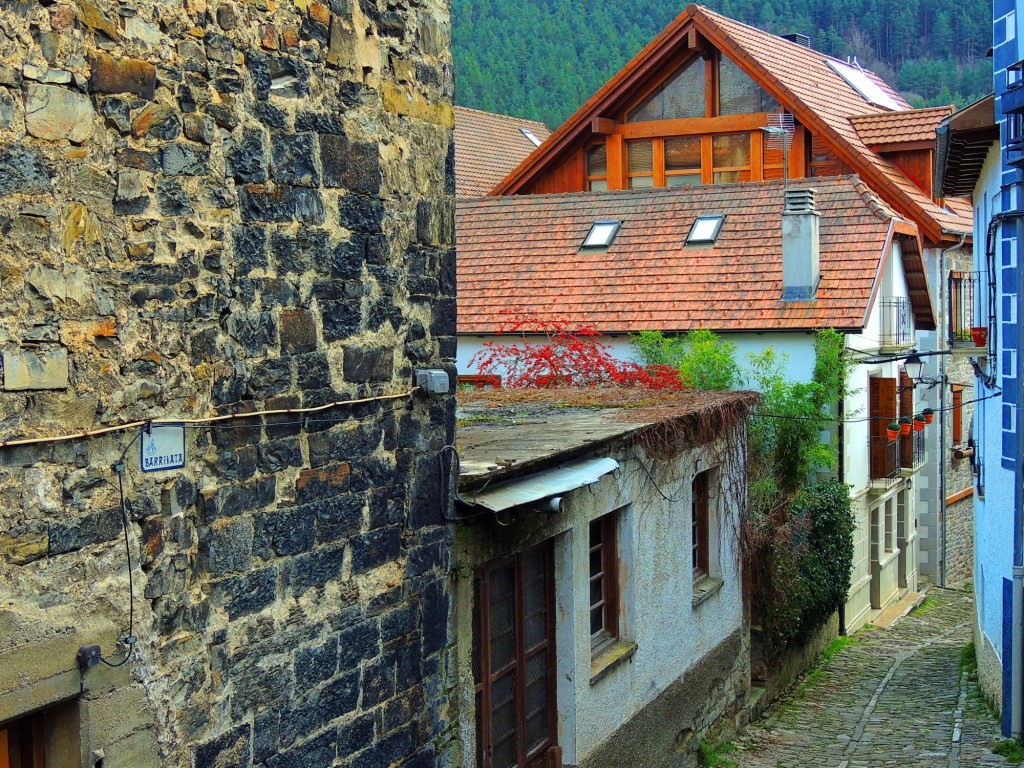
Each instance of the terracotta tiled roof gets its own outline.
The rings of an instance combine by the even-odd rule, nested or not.
[[[850,119],[864,143],[871,147],[910,142],[935,142],[937,129],[945,118],[954,112],[952,106],[940,107],[856,116]]]
[[[536,149],[536,145],[521,131],[528,130],[542,141],[552,133],[543,123],[461,107],[455,107],[455,138],[456,192],[458,196],[479,196],[487,193],[516,166]]]
[[[820,52],[728,18],[693,3],[551,135],[543,148],[513,171],[492,191],[497,194],[509,192],[530,169],[544,162],[545,154],[553,153],[587,129],[595,113],[625,103],[649,74],[657,71],[662,59],[675,56],[691,20],[708,40],[766,88],[804,124],[820,136],[878,193],[904,215],[916,221],[930,240],[939,240],[944,232],[971,233],[973,220],[945,211],[891,162],[872,151],[856,130],[851,118],[892,112],[869,102],[827,64],[836,60]],[[910,109],[904,99],[875,74],[864,73],[897,104]]]
[[[458,332],[477,334],[492,333],[509,320],[506,308],[567,317],[572,323],[591,324],[604,334],[645,330],[684,331],[699,327],[722,331],[791,330],[831,327],[847,330],[862,329],[875,295],[879,266],[894,227],[914,233],[915,226],[901,220],[856,177],[828,177],[807,182],[816,189],[820,223],[821,282],[814,302],[782,302],[781,225],[783,190],[780,182],[770,182],[619,192],[493,197],[457,202]],[[716,213],[727,215],[714,247],[684,246],[695,216]],[[580,252],[580,245],[597,219],[623,220],[622,228],[606,252]],[[914,305],[920,318],[933,318],[926,287]],[[923,273],[916,247],[906,248],[907,272]]]

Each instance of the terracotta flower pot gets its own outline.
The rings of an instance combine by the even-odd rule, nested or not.
[[[909,434],[912,427],[912,423],[901,423],[900,428],[900,434],[904,436]]]
[[[913,423],[913,427],[915,431],[923,431],[925,427],[926,423],[924,420],[917,420],[915,419]]]
[[[926,425],[927,424],[932,424],[934,419],[934,413],[924,413]]]
[[[887,428],[886,432],[888,441],[893,442],[899,438],[901,431],[899,428],[895,429],[891,429]]]
[[[986,327],[972,327],[971,332],[971,337],[973,342],[976,347],[981,347],[985,346],[987,342],[988,328]]]

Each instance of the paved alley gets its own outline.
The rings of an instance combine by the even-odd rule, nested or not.
[[[913,768],[1007,766],[1007,761],[989,750],[1000,738],[997,720],[980,699],[977,688],[961,667],[961,652],[971,639],[972,596],[965,592],[931,588],[926,603],[888,628],[867,627],[854,635],[849,644],[771,708],[763,719],[749,728],[731,757],[746,768]]]

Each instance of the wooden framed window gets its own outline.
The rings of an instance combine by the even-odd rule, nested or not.
[[[608,191],[608,153],[606,143],[603,142],[590,147],[587,151],[586,160],[586,179],[588,191]]]
[[[710,496],[709,471],[704,471],[695,476],[692,486],[691,547],[693,578],[695,582],[706,577],[710,574]]]
[[[899,416],[911,418],[914,416],[914,383],[907,375],[905,371],[901,369],[900,373],[898,398]],[[899,439],[900,466],[906,468],[913,467],[914,455],[914,432]]]
[[[632,141],[627,143],[628,179],[628,185],[630,189],[643,188],[658,186],[655,181],[655,144],[660,148],[663,143],[659,141]]]
[[[699,56],[694,56],[641,101],[627,116],[627,122],[642,122],[704,117],[707,113],[706,71],[706,62]]]
[[[492,563],[480,570],[474,579],[473,668],[475,691],[478,768],[543,768],[548,765],[550,753],[557,750],[557,730],[555,688],[554,597],[553,544],[550,540],[519,555]]]
[[[712,143],[713,179],[714,183],[723,183],[751,181],[751,134],[746,133],[717,135],[712,137]]]
[[[728,57],[721,56],[719,66],[719,103],[718,115],[730,115],[769,112],[779,109],[778,103],[748,76]]]
[[[952,442],[954,446],[963,444],[963,387],[954,385],[952,391],[952,407],[951,411],[952,433]]]
[[[702,181],[702,142],[700,136],[664,139],[664,152],[665,186],[671,187],[700,185]]]
[[[43,713],[21,718],[0,728],[0,768],[42,768],[46,765],[44,752]]]
[[[596,656],[619,637],[618,606],[618,563],[616,537],[616,513],[611,513],[592,521],[589,528],[589,613],[592,654]]]
[[[80,764],[80,721],[78,700],[73,699],[50,706],[46,709],[0,725],[0,768],[77,768]]]

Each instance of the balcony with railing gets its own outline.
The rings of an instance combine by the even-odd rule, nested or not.
[[[871,489],[876,490],[888,490],[902,480],[902,472],[899,440],[889,441],[885,435],[869,437]]]
[[[903,476],[909,476],[921,470],[925,462],[925,431],[918,431],[914,429],[906,436],[901,435],[898,439],[899,445],[901,470]]]
[[[902,351],[910,348],[916,343],[910,299],[906,297],[890,297],[881,299],[879,304],[880,318],[880,352],[887,353]]]
[[[988,346],[988,327],[987,318],[979,320],[976,311],[977,298],[984,287],[983,273],[973,272],[951,271],[949,275],[948,338],[950,347],[953,351],[971,355],[986,354]]]

